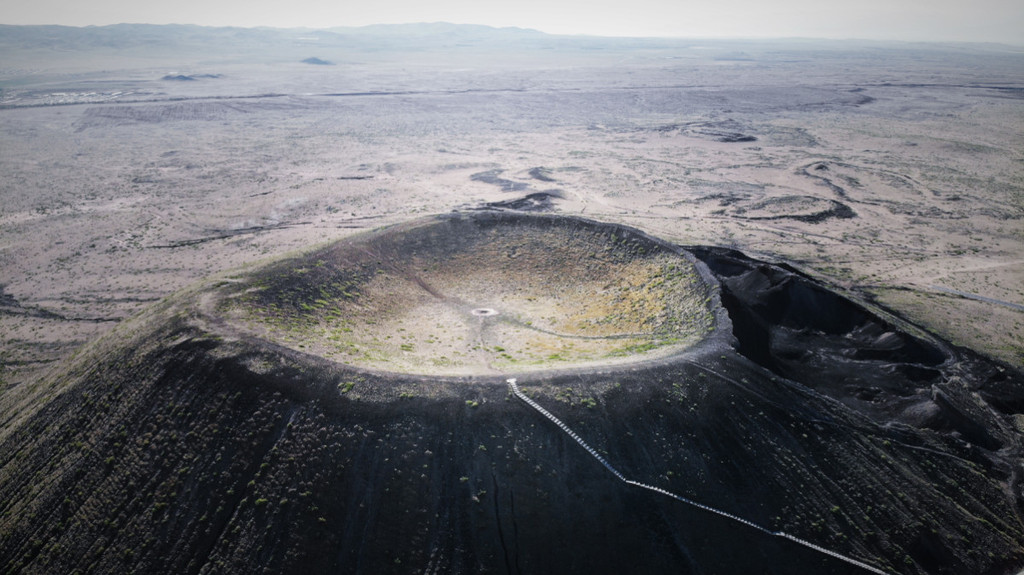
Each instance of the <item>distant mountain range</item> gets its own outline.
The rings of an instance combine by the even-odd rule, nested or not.
[[[36,49],[68,50],[81,49],[128,49],[140,47],[217,46],[249,47],[290,46],[313,43],[327,47],[350,47],[354,44],[361,44],[370,39],[394,48],[408,48],[415,44],[436,47],[473,44],[501,44],[529,40],[560,39],[564,42],[568,37],[551,36],[537,30],[442,23],[379,25],[348,28],[314,29],[295,28],[289,29],[273,28],[208,27],[193,25],[120,24],[104,26],[75,27],[51,25],[12,26],[0,24],[0,46]]]
[[[634,38],[554,35],[531,29],[436,22],[429,23],[373,25],[362,27],[338,27],[330,29],[213,27],[186,25],[123,24],[81,27],[49,25],[0,25],[0,50],[8,67],[29,58],[52,60],[54,55],[63,60],[86,54],[99,56],[114,55],[160,60],[188,58],[192,59],[250,61],[272,59],[299,62],[313,57],[335,62],[349,54],[374,54],[469,50],[487,52],[512,51],[561,51],[587,53],[598,51],[617,51],[702,48],[700,56],[736,60],[736,54],[749,61],[751,54],[778,54],[780,50],[791,52],[853,50],[896,48],[920,51],[1021,52],[1024,48],[990,44],[927,44],[848,40],[770,39],[732,39]]]

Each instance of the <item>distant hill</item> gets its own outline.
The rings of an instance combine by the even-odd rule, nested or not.
[[[445,37],[466,40],[472,39],[477,40],[492,39],[498,37],[505,38],[546,37],[550,35],[538,30],[515,27],[502,27],[498,28],[484,25],[466,24],[455,24],[444,22],[433,22],[431,23],[381,24],[358,27],[335,27],[327,30],[335,33],[377,36],[430,37]]]
[[[162,77],[162,80],[171,81],[194,81],[204,79],[214,79],[221,78],[222,74],[168,74]]]
[[[65,26],[18,26],[0,25],[0,44],[8,46],[19,46],[25,48],[74,49],[103,48],[125,49],[141,47],[204,45],[223,43],[252,43],[280,41],[287,31],[282,30],[239,28],[219,28],[185,25],[118,24],[106,26],[73,27]]]

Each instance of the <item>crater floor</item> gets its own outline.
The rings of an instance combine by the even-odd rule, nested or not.
[[[713,327],[710,294],[691,256],[670,245],[630,229],[569,218],[509,214],[480,213],[445,216],[388,228],[318,250],[280,270],[276,267],[237,287],[220,304],[220,313],[235,327],[292,348],[365,369],[417,374],[472,375],[586,367],[644,361],[678,353],[702,339]]]

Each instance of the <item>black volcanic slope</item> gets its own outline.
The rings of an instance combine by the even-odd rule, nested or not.
[[[558,427],[510,392],[506,378],[566,424],[625,476],[803,539],[891,573],[1010,573],[1024,565],[1020,472],[1024,379],[1021,374],[945,344],[865,304],[846,299],[792,269],[716,249],[679,249],[631,229],[570,218],[482,212],[438,217],[345,240],[270,266],[209,282],[170,298],[84,350],[47,381],[49,401],[8,433],[0,446],[0,565],[4,573],[862,573],[863,569],[754,528],[619,480]],[[433,312],[440,315],[415,342],[380,325],[412,326]],[[501,343],[520,339],[564,349],[542,355]],[[445,345],[450,347],[449,363],[424,360]],[[606,307],[588,316],[580,301]]]

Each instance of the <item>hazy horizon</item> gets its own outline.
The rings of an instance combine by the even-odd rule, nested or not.
[[[662,0],[638,0],[628,3],[610,0],[553,2],[530,0],[481,3],[462,0],[445,0],[427,5],[406,0],[386,0],[370,5],[336,4],[315,0],[296,0],[283,9],[280,4],[262,0],[247,2],[228,0],[214,3],[185,0],[168,6],[115,0],[98,0],[89,4],[68,3],[63,0],[40,0],[31,4],[0,0],[4,8],[0,24],[33,25],[98,26],[126,23],[323,29],[336,27],[439,22],[534,29],[551,34],[621,37],[673,37],[749,39],[782,38],[845,39],[944,42],[992,42],[1024,46],[1024,5],[996,0],[982,0],[969,4],[951,0],[938,0],[925,6],[909,0],[894,1],[868,0],[859,3],[829,4],[807,0],[782,0],[769,4],[745,0],[726,0],[713,6],[690,2],[667,3]]]

